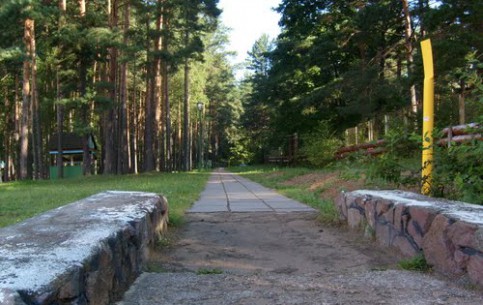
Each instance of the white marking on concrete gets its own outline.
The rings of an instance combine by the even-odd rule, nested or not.
[[[414,193],[399,191],[384,191],[360,190],[351,192],[351,193],[363,196],[367,195],[384,199],[389,200],[396,205],[401,204],[408,206],[414,206],[429,207],[439,211],[444,215],[450,216],[455,219],[479,225],[483,225],[483,206],[456,201],[452,201],[436,198],[432,198]]]
[[[36,217],[6,228],[0,229],[0,288],[13,291],[26,290],[35,290],[47,285],[74,265],[82,265],[83,261],[89,257],[99,245],[101,241],[105,240],[123,228],[129,225],[129,221],[146,216],[146,211],[153,211],[156,207],[159,197],[153,193],[131,192],[110,191],[98,194],[68,205],[47,212]],[[0,289],[0,300],[6,298]],[[17,240],[26,240],[22,243],[14,242]],[[58,233],[59,229],[66,230]]]

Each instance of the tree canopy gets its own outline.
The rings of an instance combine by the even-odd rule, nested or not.
[[[242,81],[236,80],[227,45],[229,31],[220,24],[218,0],[77,0],[4,0],[0,9],[0,160],[5,162],[4,176],[8,179],[46,178],[55,171],[59,177],[63,175],[63,164],[82,164],[83,173],[121,174],[157,170],[164,171],[191,170],[199,159],[202,164],[224,164],[228,162],[261,162],[272,150],[288,150],[297,134],[302,140],[324,129],[324,133],[343,138],[355,127],[366,125],[370,140],[383,133],[390,121],[402,118],[411,129],[419,124],[423,75],[419,44],[422,39],[432,38],[436,68],[437,108],[437,127],[482,120],[481,54],[482,44],[482,1],[461,0],[419,1],[399,0],[282,0],[279,6],[281,34],[274,39],[262,34],[248,53],[248,74]],[[82,137],[82,156],[79,160],[63,152],[62,133],[74,133]],[[88,146],[92,134],[97,141],[99,150],[93,153]],[[203,109],[196,108],[201,101]]]

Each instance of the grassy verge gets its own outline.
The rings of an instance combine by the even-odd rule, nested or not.
[[[324,223],[335,225],[339,224],[339,216],[335,206],[334,201],[341,191],[350,191],[358,189],[393,189],[398,188],[397,184],[388,182],[381,179],[367,178],[367,165],[353,162],[340,162],[330,167],[319,169],[313,169],[297,167],[258,166],[234,167],[230,168],[231,171],[236,172],[250,179],[275,190],[289,197],[309,205],[320,210],[320,220]]]
[[[10,225],[40,213],[72,202],[103,191],[110,190],[143,191],[161,194],[167,197],[170,208],[170,222],[176,225],[180,223],[185,210],[196,200],[203,189],[209,176],[209,172],[169,173],[150,173],[138,175],[112,176],[97,176],[58,180],[32,181],[5,183],[0,184],[0,227]]]
[[[307,204],[319,210],[320,212],[320,219],[323,223],[335,225],[339,224],[339,217],[333,201],[333,196],[324,196],[324,194],[329,188],[333,188],[334,179],[326,179],[323,177],[336,176],[336,180],[341,179],[340,173],[335,173],[330,170],[316,170],[305,168],[295,168],[267,166],[249,166],[245,167],[234,167],[229,169],[265,186],[276,190],[280,193],[288,197]],[[319,179],[319,185],[315,186],[317,179]],[[307,179],[298,179],[301,177],[307,177]],[[337,188],[336,193],[342,190]]]

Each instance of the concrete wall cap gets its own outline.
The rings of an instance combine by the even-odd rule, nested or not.
[[[348,193],[357,196],[371,196],[392,201],[395,205],[402,204],[406,206],[417,206],[424,207],[436,210],[443,214],[455,219],[478,225],[483,225],[483,206],[456,201],[452,201],[439,198],[433,198],[418,194],[409,192],[394,190],[384,190],[380,191],[376,190],[359,190]]]
[[[82,265],[84,260],[94,254],[100,243],[129,225],[130,221],[140,218],[156,208],[160,201],[160,197],[153,193],[107,191],[58,208],[11,226],[0,229],[0,289],[0,300],[7,298],[2,291],[12,290],[14,291],[29,290],[48,286],[54,280],[71,268]]]

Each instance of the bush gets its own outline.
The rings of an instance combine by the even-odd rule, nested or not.
[[[475,140],[473,142],[449,147],[435,147],[434,151],[433,172],[433,177],[430,190],[433,196],[441,197],[479,204],[483,204],[483,199],[481,195],[483,192],[483,157],[483,142]]]
[[[409,158],[413,158],[416,152],[420,152],[419,138],[411,134],[408,134],[406,130],[402,128],[392,128],[384,137],[384,153],[376,157],[369,163],[368,172],[368,179],[374,179],[381,178],[386,181],[397,184],[406,183],[413,183],[414,181],[412,174],[408,177],[403,176],[403,171],[412,172],[411,168],[407,168],[402,165],[404,160]]]
[[[328,164],[334,161],[336,152],[342,145],[342,141],[336,137],[332,131],[328,122],[323,120],[316,129],[316,130],[302,137],[303,142],[303,146],[301,149],[302,154],[305,156],[309,164],[316,166],[323,166]]]
[[[401,177],[402,167],[399,163],[398,158],[392,154],[386,153],[374,159],[371,163],[368,168],[368,178],[371,179],[381,178],[386,181],[398,184],[401,182]]]

